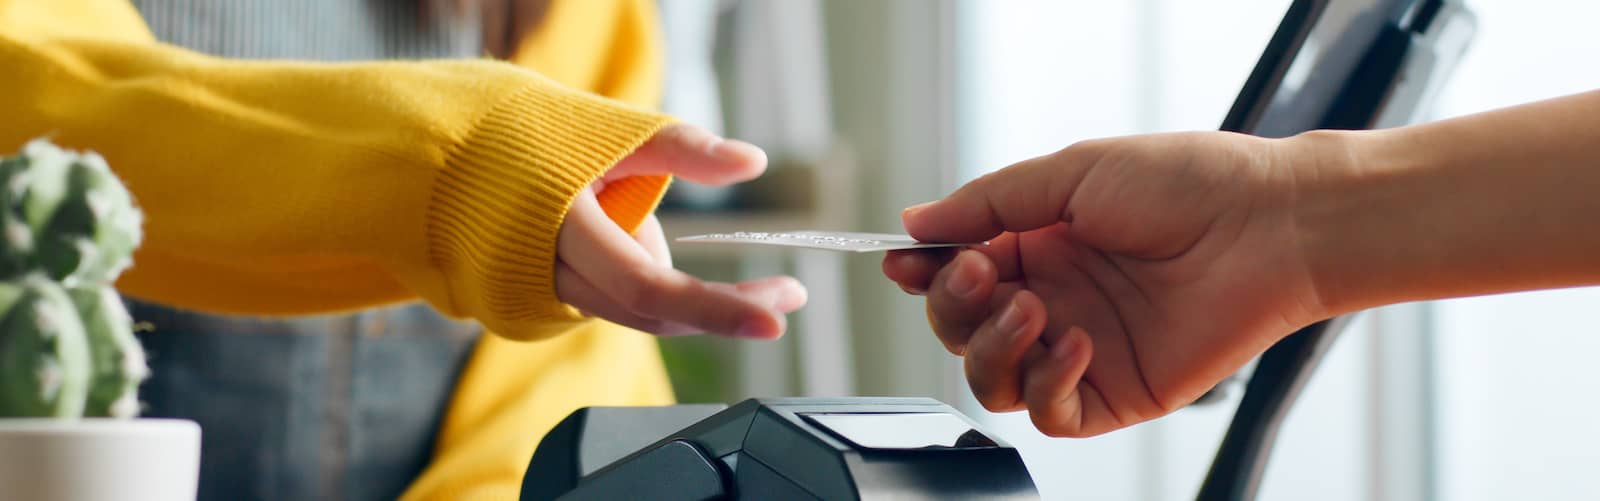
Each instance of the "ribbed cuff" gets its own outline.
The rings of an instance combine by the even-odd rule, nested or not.
[[[476,318],[491,331],[516,340],[543,337],[582,318],[575,309],[560,302],[555,293],[554,274],[556,242],[562,220],[579,192],[647,140],[671,119],[617,102],[541,83],[515,92],[489,112],[457,148],[449,153],[435,187],[429,221],[430,257],[449,283],[453,313]],[[653,210],[668,182],[665,176],[633,178],[609,185],[600,198],[608,214],[630,233]]]

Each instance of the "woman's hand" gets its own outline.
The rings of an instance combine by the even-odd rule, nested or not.
[[[610,182],[630,176],[670,174],[687,181],[712,185],[725,185],[751,180],[765,171],[766,156],[759,148],[744,142],[723,139],[695,126],[679,124],[668,126],[579,195],[564,220],[557,240],[556,287],[558,298],[586,313],[645,332],[661,335],[701,333],[765,339],[780,337],[785,329],[785,314],[801,307],[806,301],[806,290],[791,277],[773,277],[737,283],[705,282],[672,268],[669,250],[660,223],[652,214],[632,236],[619,227],[605,214],[595,196]]]

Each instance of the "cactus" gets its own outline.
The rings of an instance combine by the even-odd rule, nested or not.
[[[79,155],[64,151],[40,140],[28,144],[21,155],[29,164],[19,200],[23,219],[33,231],[34,256],[38,265],[51,277],[70,287],[87,286],[108,283],[128,265],[132,251],[140,239],[140,213],[132,206],[131,198],[98,154],[90,153]]]
[[[93,416],[126,417],[136,416],[138,409],[137,388],[148,374],[144,353],[132,330],[133,322],[116,292],[111,287],[101,287],[94,289],[73,289],[69,293],[84,323],[92,364],[89,390],[84,415]]]
[[[98,154],[64,151],[41,139],[28,143],[19,156],[0,159],[0,416],[41,416],[71,418],[82,416],[130,417],[138,413],[137,387],[148,373],[142,348],[132,334],[133,321],[110,284],[129,265],[132,251],[140,243],[142,216],[127,192]]]

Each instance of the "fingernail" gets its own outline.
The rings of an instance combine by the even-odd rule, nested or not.
[[[1021,330],[1026,322],[1025,316],[1017,302],[1013,299],[1008,304],[997,321],[996,328],[1000,333],[1013,333]]]
[[[1051,348],[1051,357],[1059,361],[1064,360],[1070,357],[1077,348],[1077,344],[1080,342],[1079,338],[1087,333],[1081,328],[1076,326],[1069,329],[1066,336]]]
[[[780,312],[787,313],[797,310],[805,305],[808,301],[808,290],[802,286],[796,284],[796,286],[784,288],[780,294],[778,301],[774,304],[774,308]]]
[[[717,137],[708,148],[707,153],[718,159],[725,160],[743,160],[755,158],[765,159],[765,152],[755,145],[739,141]]]
[[[948,290],[953,294],[959,298],[966,299],[976,292],[979,285],[979,281],[971,267],[962,265],[963,259],[960,255],[951,263],[955,267],[949,280],[946,285]]]
[[[931,201],[922,203],[905,208],[902,212],[902,217],[907,217],[926,208],[934,203]]]
[[[706,143],[704,147],[705,153],[714,157],[722,157],[722,149],[727,141],[723,137],[715,135],[707,134],[711,137],[705,141]]]

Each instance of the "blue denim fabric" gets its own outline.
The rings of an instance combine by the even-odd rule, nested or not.
[[[470,356],[481,329],[475,324],[450,320],[421,305],[374,309],[353,314],[274,319],[231,317],[190,312],[134,301],[130,309],[136,321],[148,322],[153,329],[139,335],[148,352],[153,375],[140,390],[146,416],[190,418],[202,425],[202,466],[199,495],[200,500],[305,499],[393,499],[417,476],[431,457],[434,440],[460,372]]]

